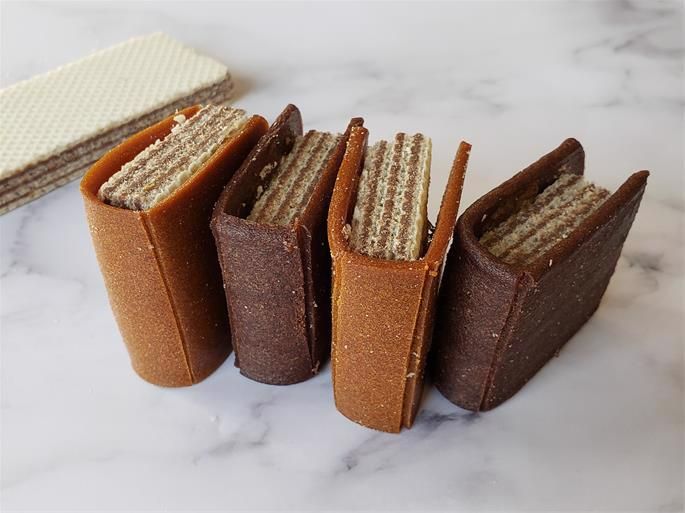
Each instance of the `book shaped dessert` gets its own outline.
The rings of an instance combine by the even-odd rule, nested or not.
[[[330,346],[330,297],[331,263],[326,234],[326,218],[330,199],[349,133],[335,134],[311,130],[303,134],[301,114],[295,106],[289,105],[262,138],[223,192],[214,210],[212,225],[222,270],[236,362],[242,374],[259,382],[282,385],[296,383],[312,377],[328,357]]]
[[[227,68],[217,60],[201,55],[162,33],[130,40],[49,72],[0,90],[0,108],[4,121],[0,126],[0,215],[38,197],[82,175],[103,153],[131,135],[186,107],[201,103],[219,104],[230,100],[234,84]]]
[[[104,155],[87,173],[80,185],[96,255],[107,287],[110,303],[136,372],[148,382],[165,386],[185,386],[201,381],[215,370],[231,352],[226,309],[214,242],[209,225],[212,209],[223,188],[269,125],[259,116],[247,117],[244,111],[211,105],[204,107],[191,107],[133,136]]]
[[[368,132],[364,127],[353,127],[334,191],[329,212],[328,232],[334,267],[333,298],[332,374],[336,406],[343,415],[367,427],[389,432],[397,432],[403,427],[411,427],[421,400],[425,364],[431,338],[436,297],[443,263],[453,233],[470,147],[467,143],[461,143],[449,176],[435,229],[432,233],[426,216],[431,151],[430,140],[423,135],[396,134],[394,141],[380,141],[367,148]]]
[[[607,287],[638,208],[646,185],[648,171],[636,172],[613,194],[584,180],[584,150],[577,140],[568,139],[556,149],[475,202],[459,219],[454,244],[449,253],[440,294],[439,309],[431,361],[432,377],[439,391],[458,406],[474,411],[491,409],[512,396],[577,332],[596,310]]]

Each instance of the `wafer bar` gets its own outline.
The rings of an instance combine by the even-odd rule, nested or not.
[[[302,381],[314,376],[328,356],[330,345],[330,282],[331,262],[326,236],[326,215],[336,176],[344,152],[349,131],[342,135],[310,130],[303,135],[301,114],[295,106],[289,104],[259,142],[232,181],[228,184],[217,203],[211,220],[222,269],[237,365],[243,375],[263,383],[285,385]],[[353,119],[352,125],[361,122]]]
[[[184,386],[199,382],[213,372],[225,359],[231,350],[227,316],[215,246],[209,226],[211,211],[223,188],[269,125],[261,116],[246,117],[242,111],[218,107],[201,108],[195,105],[133,136],[104,155],[87,173],[80,184],[94,246],[114,314],[135,370],[145,381],[164,386]]]
[[[474,411],[494,408],[515,394],[577,332],[596,310],[607,287],[642,198],[649,172],[636,172],[613,194],[584,180],[584,150],[578,141],[569,138],[556,149],[481,198],[465,211],[457,223],[455,242],[448,255],[440,296],[434,346],[431,356],[432,377],[438,390],[456,405]]]
[[[431,339],[435,304],[442,265],[453,233],[470,147],[467,143],[461,143],[451,170],[432,238],[427,235],[426,204],[430,144],[426,136],[396,136],[393,142],[381,142],[367,149],[368,131],[363,127],[353,127],[331,201],[328,220],[328,235],[334,264],[333,301],[332,373],[336,406],[341,413],[359,424],[386,432],[397,432],[403,427],[411,427],[419,407],[422,392],[425,363]]]
[[[0,91],[0,109],[4,118],[0,128],[0,215],[78,177],[106,151],[131,135],[186,107],[199,103],[224,103],[230,99],[233,88],[231,76],[224,65],[189,48],[161,33],[133,39],[47,73],[19,83]]]

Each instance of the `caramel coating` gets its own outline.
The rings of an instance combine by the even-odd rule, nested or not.
[[[261,116],[253,116],[236,136],[225,142],[203,166],[170,197],[145,212],[114,207],[103,202],[96,196],[100,186],[114,173],[148,146],[169,133],[174,123],[173,116],[133,136],[104,155],[85,175],[80,186],[95,251],[107,289],[111,306],[135,371],[144,379],[152,383],[170,387],[191,385],[207,378],[231,352],[228,323],[219,267],[209,222],[212,209],[223,188],[268,126]],[[200,108],[196,106],[180,111],[187,117],[194,115]]]
[[[332,366],[335,401],[339,411],[355,422],[381,431],[399,432],[402,426],[411,427],[419,407],[422,391],[426,357],[430,343],[438,285],[443,263],[455,224],[470,147],[468,143],[461,143],[448,180],[433,238],[422,257],[414,261],[385,260],[355,253],[349,245],[350,223],[369,132],[364,127],[354,127],[351,133],[335,187],[328,217],[328,235],[334,264]]]

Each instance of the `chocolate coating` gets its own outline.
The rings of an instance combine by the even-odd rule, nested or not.
[[[507,264],[490,253],[479,242],[480,235],[515,211],[522,202],[536,195],[563,172],[584,173],[584,150],[578,141],[569,138],[556,149],[478,200],[464,212],[457,224],[455,242],[448,255],[441,291],[431,362],[431,374],[437,388],[447,398],[458,406],[475,411],[494,408],[516,393],[582,326],[596,310],[612,276],[623,245],[638,209],[649,173],[645,170],[635,173],[569,236],[529,265],[518,267]]]
[[[211,224],[218,250],[224,282],[237,365],[243,375],[260,382],[281,385],[297,383],[314,376],[328,356],[330,344],[330,282],[331,264],[326,235],[326,215],[335,180],[345,148],[348,131],[328,161],[301,216],[290,225],[280,226],[257,223],[246,219],[256,199],[258,187],[268,188],[268,180],[274,175],[262,172],[267,165],[277,162],[290,151],[296,138],[303,133],[300,111],[293,105],[289,105],[260,140],[232,181],[227,185],[215,207]],[[355,119],[351,125],[362,122]]]
[[[171,196],[149,210],[135,211],[107,205],[97,197],[97,191],[108,178],[152,143],[168,134],[174,122],[172,116],[133,136],[107,153],[87,172],[81,183],[81,190],[95,251],[107,289],[111,306],[135,370],[144,379],[155,384],[172,387],[189,385],[199,382],[213,372],[230,353],[231,347],[219,268],[209,222],[212,208],[222,189],[268,126],[263,118],[254,115],[237,135],[220,146],[209,160]],[[192,107],[180,112],[188,117],[196,113],[199,107]]]

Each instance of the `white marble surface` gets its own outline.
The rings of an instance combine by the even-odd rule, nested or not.
[[[464,197],[464,206],[571,135],[586,145],[589,175],[602,185],[616,187],[632,170],[653,170],[646,196],[602,306],[588,324],[542,372],[513,399],[490,413],[475,415],[458,409],[430,388],[414,428],[399,435],[379,434],[351,423],[334,410],[329,368],[310,382],[279,389],[240,378],[231,358],[209,379],[193,388],[168,390],[148,385],[133,374],[110,311],[90,242],[76,183],[1,218],[2,510],[338,510],[620,510],[667,511],[683,509],[683,79],[682,14],[680,3],[541,2],[429,4],[208,4],[167,2],[112,4],[2,4],[2,86],[7,85],[134,35],[161,29],[229,64],[239,84],[238,105],[272,119],[288,101],[299,105],[308,126],[340,131],[352,115],[364,115],[373,138],[386,137],[398,130],[423,131],[434,138],[432,206],[435,210],[458,139],[474,144]]]

